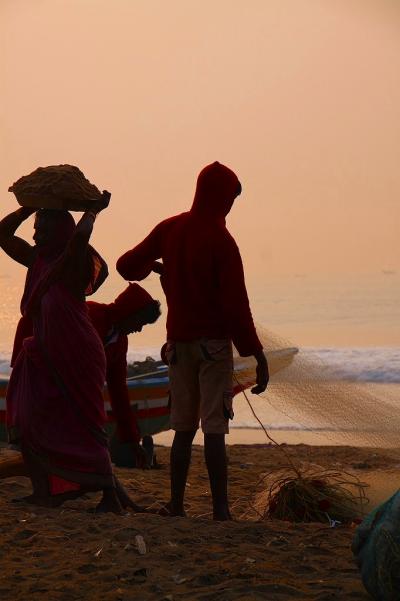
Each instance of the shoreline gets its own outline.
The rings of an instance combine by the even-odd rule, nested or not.
[[[385,448],[389,446],[385,432],[369,432],[363,433],[351,427],[350,421],[348,430],[335,430],[328,428],[320,429],[303,426],[296,422],[296,418],[288,416],[288,409],[284,407],[279,410],[282,401],[274,399],[273,383],[267,390],[264,397],[250,395],[253,407],[270,436],[280,444],[287,444],[292,445],[301,444],[323,446],[340,446],[344,445]],[[252,415],[246,401],[240,393],[233,399],[233,407],[235,414],[234,420],[230,424],[230,431],[226,438],[227,444],[266,444],[270,442]],[[400,384],[386,383],[349,383],[360,392],[372,393],[375,397],[383,402],[385,406],[393,407],[393,416],[397,416],[400,409],[399,401],[400,397]],[[156,444],[172,445],[173,431],[169,430],[155,435],[154,440]],[[195,436],[194,443],[203,445],[203,436],[200,429]],[[360,400],[360,411],[363,404]],[[275,424],[272,429],[269,424]]]
[[[335,446],[339,447],[344,446],[351,446],[363,448],[376,448],[376,445],[365,441],[359,433],[355,432],[297,430],[279,429],[274,430],[267,428],[268,434],[279,444],[294,446],[300,445],[315,446]],[[253,446],[257,445],[264,446],[269,446],[273,444],[261,428],[243,428],[231,428],[229,434],[226,435],[226,444],[229,446],[236,445]],[[171,446],[173,441],[174,431],[170,430],[153,435],[154,444],[162,446]],[[194,439],[194,445],[203,446],[203,433],[199,429]],[[378,448],[397,448],[395,447],[384,447],[379,446]]]

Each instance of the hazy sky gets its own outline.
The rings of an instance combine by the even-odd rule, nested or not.
[[[94,242],[112,266],[123,251],[137,243],[158,220],[190,207],[198,169],[217,159],[235,169],[244,187],[229,219],[229,226],[240,245],[249,279],[285,274],[331,272],[361,273],[399,268],[400,188],[400,2],[383,0],[0,0],[1,76],[1,166],[2,214],[17,204],[7,188],[15,179],[39,166],[69,162],[78,165],[95,185],[113,192],[111,208],[97,220]],[[0,273],[17,273],[9,260],[0,255]]]

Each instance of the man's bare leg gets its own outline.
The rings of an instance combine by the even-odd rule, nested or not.
[[[165,506],[165,511],[161,510],[161,514],[185,517],[184,504],[185,489],[191,458],[192,443],[197,430],[192,431],[176,431],[170,453],[171,485],[171,501]]]
[[[225,434],[204,434],[204,449],[205,459],[207,467],[212,495],[213,503],[213,519],[217,521],[226,521],[232,519],[229,508],[227,489],[227,482],[228,478],[227,469],[227,462],[225,442]]]

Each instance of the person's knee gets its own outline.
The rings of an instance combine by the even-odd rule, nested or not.
[[[205,443],[212,443],[216,444],[220,443],[220,444],[225,442],[225,433],[204,433],[204,439]]]
[[[207,462],[209,460],[214,461],[216,457],[221,458],[226,456],[225,438],[225,434],[221,433],[204,433],[204,451]]]
[[[188,431],[176,431],[175,434],[174,439],[174,443],[177,444],[185,446],[189,446],[191,445],[196,434],[197,430],[190,430]]]

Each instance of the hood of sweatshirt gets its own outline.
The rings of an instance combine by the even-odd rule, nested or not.
[[[225,218],[231,209],[236,196],[241,193],[241,185],[238,178],[234,172],[224,165],[217,161],[203,168],[198,177],[195,195],[191,210],[191,214],[209,221],[225,222]]]

